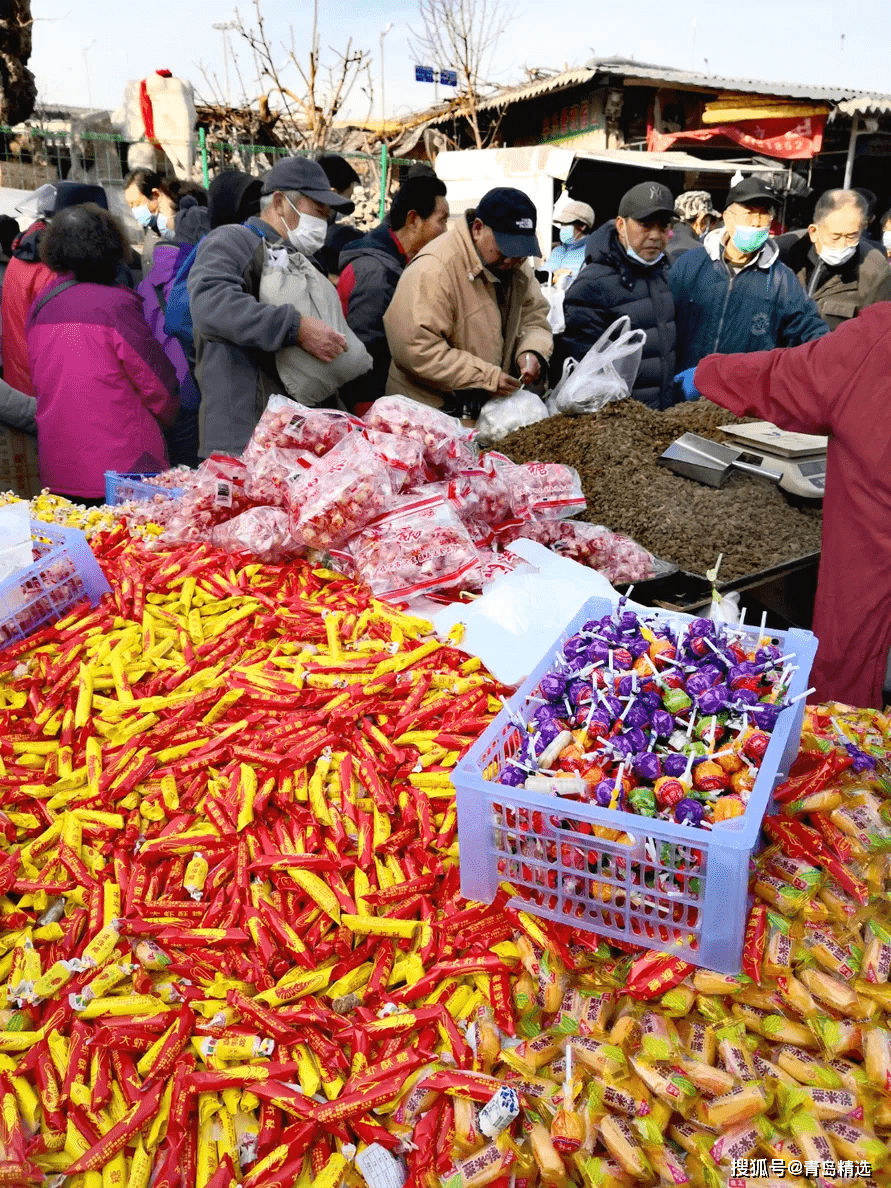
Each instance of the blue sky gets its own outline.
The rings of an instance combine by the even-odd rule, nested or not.
[[[557,6],[534,0],[508,5],[517,15],[501,39],[491,70],[494,80],[507,84],[523,80],[525,65],[556,68],[583,64],[592,54],[633,56],[638,60],[729,75],[841,86],[891,93],[891,60],[888,53],[891,18],[886,1],[870,0],[849,7],[829,0],[789,0],[774,6],[705,6],[690,0],[638,0],[633,4],[608,4],[601,0],[564,0]],[[223,35],[212,28],[213,23],[232,19],[235,7],[227,0],[187,0],[181,5],[105,0],[32,0],[34,51],[30,65],[37,78],[40,96],[45,102],[115,108],[122,100],[125,83],[163,67],[193,82],[202,97],[209,93],[199,66],[218,79],[218,96],[223,92]],[[379,115],[380,33],[390,20],[394,26],[385,41],[386,103],[388,116],[424,107],[433,101],[433,86],[414,82],[414,60],[408,53],[407,31],[415,15],[415,0],[322,0],[320,26],[324,61],[327,46],[344,47],[348,38],[373,54],[374,116]],[[289,24],[299,51],[308,45],[312,8],[310,0],[262,0],[267,28],[276,47],[290,41]],[[254,75],[249,52],[230,34],[249,91]],[[239,7],[245,19],[253,15],[253,0],[243,0]],[[234,70],[229,71],[234,102],[241,98]],[[351,106],[357,114],[368,109],[359,95]]]

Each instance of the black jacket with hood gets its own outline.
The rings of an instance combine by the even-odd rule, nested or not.
[[[565,360],[571,357],[579,361],[607,328],[620,317],[629,315],[631,328],[646,331],[646,342],[632,396],[652,408],[662,410],[678,402],[674,390],[676,333],[673,297],[667,279],[667,263],[664,259],[651,266],[639,265],[622,248],[613,221],[595,230],[588,239],[585,265],[566,294],[564,302],[565,332],[555,340],[555,349],[550,370],[555,381],[559,378]]]
[[[381,224],[342,251],[340,258],[340,276],[338,290],[346,319],[350,327],[367,348],[373,359],[373,370],[354,382],[357,391],[361,387],[363,400],[372,401],[384,395],[391,359],[383,319],[407,260],[388,225]]]

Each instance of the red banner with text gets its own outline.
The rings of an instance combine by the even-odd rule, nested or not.
[[[674,145],[698,143],[706,143],[716,138],[727,138],[740,145],[768,156],[789,160],[812,158],[821,151],[826,116],[801,117],[744,121],[739,123],[713,126],[696,130],[660,134],[650,129],[648,136],[648,150],[656,152],[666,151]]]

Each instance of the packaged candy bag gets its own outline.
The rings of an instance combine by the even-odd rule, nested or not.
[[[358,530],[388,510],[392,503],[393,489],[389,469],[362,434],[355,434],[339,443],[309,469],[288,483],[288,498],[292,519],[292,531],[295,538],[311,548],[322,549],[344,542]]]
[[[166,544],[180,544],[208,540],[211,529],[216,525],[234,517],[252,504],[245,490],[247,471],[245,464],[238,459],[223,455],[214,454],[203,462],[183,492],[160,540]]]
[[[358,574],[379,597],[401,600],[418,594],[469,586],[478,588],[482,578],[482,570],[476,549],[466,529],[452,508],[440,496],[410,500],[391,513],[369,525],[348,543]]]
[[[350,432],[363,429],[361,421],[347,413],[336,410],[308,408],[282,395],[271,396],[243,454],[243,460],[247,463],[269,449],[305,450],[318,457],[324,455]]]
[[[424,482],[426,469],[424,448],[421,443],[408,436],[401,436],[375,429],[366,428],[364,432],[373,449],[385,462],[390,469],[395,489],[400,478],[399,489],[411,489]]]
[[[477,522],[493,526],[500,525],[510,518],[512,513],[511,498],[507,485],[498,473],[496,467],[485,463],[485,459],[481,459],[481,465],[461,472],[444,483],[437,484],[437,488],[454,507],[457,513],[465,523]]]
[[[258,503],[286,507],[288,498],[288,481],[300,475],[301,471],[309,468],[316,457],[305,450],[295,450],[273,447],[252,457],[247,463],[247,476],[245,482],[245,494]]]
[[[468,434],[457,420],[438,410],[398,395],[379,398],[364,416],[365,424],[370,428],[415,440],[423,446],[426,459],[431,465],[441,467],[450,474],[473,465],[474,454],[469,442]]]
[[[489,452],[486,456],[488,462],[508,486],[513,512],[528,510],[539,517],[560,519],[573,516],[585,510],[586,504],[578,472],[572,468],[559,463],[534,462],[517,465],[497,452]]]
[[[283,508],[263,506],[250,508],[234,518],[213,528],[211,534],[211,543],[227,552],[248,552],[263,562],[276,563],[287,557],[293,557],[302,551],[302,546],[291,537],[289,512]]]

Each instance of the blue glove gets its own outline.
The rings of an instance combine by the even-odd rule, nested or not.
[[[682,388],[685,400],[689,402],[697,400],[701,397],[701,393],[695,388],[694,377],[696,368],[694,366],[676,375],[675,380]]]

